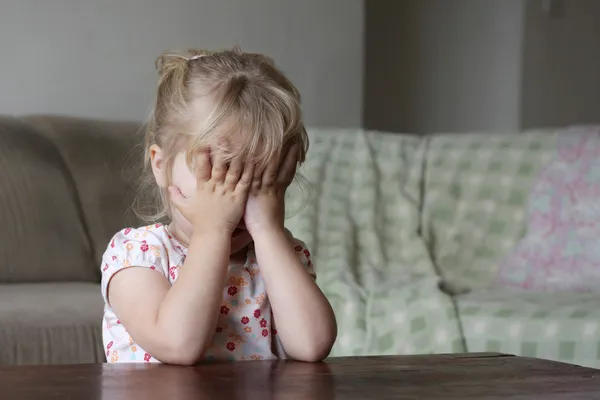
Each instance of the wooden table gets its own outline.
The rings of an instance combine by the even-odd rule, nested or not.
[[[476,398],[499,399],[600,399],[600,371],[561,363],[496,354],[480,354],[346,358],[332,359],[320,364],[310,364],[295,362],[262,362],[254,361],[207,364],[189,368],[154,364],[88,365],[0,367],[0,399],[128,399],[291,399],[295,400],[308,399],[465,399]]]

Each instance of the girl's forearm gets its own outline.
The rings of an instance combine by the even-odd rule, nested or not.
[[[261,273],[264,280],[276,323],[278,333],[287,354],[294,359],[305,361],[319,361],[325,358],[329,353],[337,335],[337,328],[334,313],[328,301],[299,260],[293,249],[288,237],[283,229],[271,229],[254,236],[255,250]]]
[[[164,339],[173,341],[173,352],[179,353],[186,363],[193,364],[201,358],[211,342],[215,329],[223,296],[223,289],[229,262],[230,242],[230,235],[213,233],[205,236],[194,235],[188,248],[188,254],[177,279],[165,297],[160,307],[157,322],[158,331],[169,336]]]

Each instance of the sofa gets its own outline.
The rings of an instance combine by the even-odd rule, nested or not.
[[[312,147],[301,173],[309,185],[293,185],[287,193],[287,227],[310,246],[318,274],[318,283],[332,303],[338,319],[339,335],[331,356],[411,354],[492,351],[549,359],[595,367],[600,367],[600,296],[594,282],[596,256],[591,222],[598,211],[590,201],[594,192],[594,172],[600,181],[600,165],[594,169],[593,153],[600,134],[593,126],[500,133],[440,134],[419,136],[352,129],[308,129]],[[44,364],[104,362],[100,326],[103,305],[98,286],[100,259],[111,235],[123,226],[139,224],[129,210],[135,193],[135,170],[130,168],[139,156],[135,146],[142,136],[140,124],[47,116],[0,119],[0,215],[2,219],[0,258],[0,364]],[[586,173],[565,175],[574,164]],[[570,195],[580,199],[575,208],[565,197]]]

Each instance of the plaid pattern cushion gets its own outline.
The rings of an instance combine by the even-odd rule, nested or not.
[[[356,130],[311,130],[311,151],[302,172],[308,180],[310,189],[302,191],[294,186],[288,193],[287,204],[290,217],[285,225],[311,248],[318,275],[318,282],[332,304],[338,318],[339,336],[331,356],[381,354],[433,353],[472,351],[496,351],[564,361],[600,368],[598,295],[514,293],[505,289],[490,289],[501,261],[523,236],[527,198],[541,168],[554,155],[557,132],[549,130],[513,134],[473,135],[438,135],[429,139]],[[466,290],[473,292],[451,298],[439,290],[440,275],[456,293]]]
[[[457,302],[468,351],[475,352],[486,351],[499,352],[561,361],[598,368],[600,363],[600,294],[582,294],[560,293],[547,294],[537,293],[512,293],[502,289],[494,290],[458,296]]]
[[[310,130],[311,148],[306,163],[300,171],[309,183],[309,189],[303,191],[293,186],[289,189],[286,205],[290,217],[285,226],[309,245],[316,267],[319,284],[333,305],[338,320],[339,336],[332,355],[397,354],[405,353],[452,352],[461,344],[459,327],[452,300],[438,289],[439,278],[431,262],[424,242],[418,234],[420,220],[418,203],[419,195],[418,173],[411,170],[411,165],[421,165],[422,141],[418,137],[352,130]]]
[[[520,134],[485,134],[437,135],[430,139],[427,153],[424,178],[423,217],[423,233],[435,264],[452,292],[481,289],[490,285],[503,258],[513,247],[523,235],[525,231],[524,217],[528,196],[540,169],[554,154],[556,135],[555,131],[533,131]]]

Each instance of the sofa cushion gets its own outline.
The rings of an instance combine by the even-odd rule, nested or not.
[[[534,185],[528,200],[527,211],[527,234],[504,261],[499,269],[498,284],[530,291],[546,292],[559,291],[587,291],[600,292],[600,253],[598,244],[600,236],[600,209],[599,205],[600,187],[600,127],[574,127],[566,130],[558,136],[554,158],[542,170]]]
[[[311,148],[301,172],[309,183],[309,189],[302,191],[293,185],[287,193],[286,207],[290,215],[285,226],[309,245],[317,271],[318,283],[330,301],[338,318],[338,339],[332,351],[332,356],[445,352],[462,350],[458,321],[451,298],[438,289],[439,279],[419,232],[419,212],[421,167],[425,149],[419,137],[404,135],[348,129],[310,129]]]
[[[92,241],[96,272],[99,279],[99,267],[102,256],[111,237],[118,231],[127,226],[140,226],[132,211],[135,189],[139,175],[140,159],[140,144],[143,136],[140,123],[107,121],[62,117],[28,116],[25,120],[54,142],[62,155],[74,180],[78,197],[82,207],[85,221]]]
[[[99,285],[90,283],[44,283],[40,284],[16,284],[0,285],[0,364],[55,364],[103,362],[104,358],[101,336],[101,323],[103,308]]]
[[[91,246],[81,218],[81,210],[70,175],[55,145],[49,140],[27,125],[14,118],[0,118],[0,219],[2,226],[0,232],[0,283],[17,282],[80,281],[97,281],[97,274],[92,267]]]
[[[434,262],[444,280],[445,285],[453,294],[471,290],[480,290],[494,285],[499,267],[504,258],[525,234],[525,210],[528,197],[540,170],[554,155],[557,130],[516,133],[474,134],[451,134],[435,135],[430,139],[425,166],[423,187],[422,232]]]
[[[587,366],[596,368],[600,367],[600,295],[588,293],[537,293],[512,291],[501,288],[461,295],[456,298],[459,313],[468,352],[500,352],[530,357],[544,358]]]

